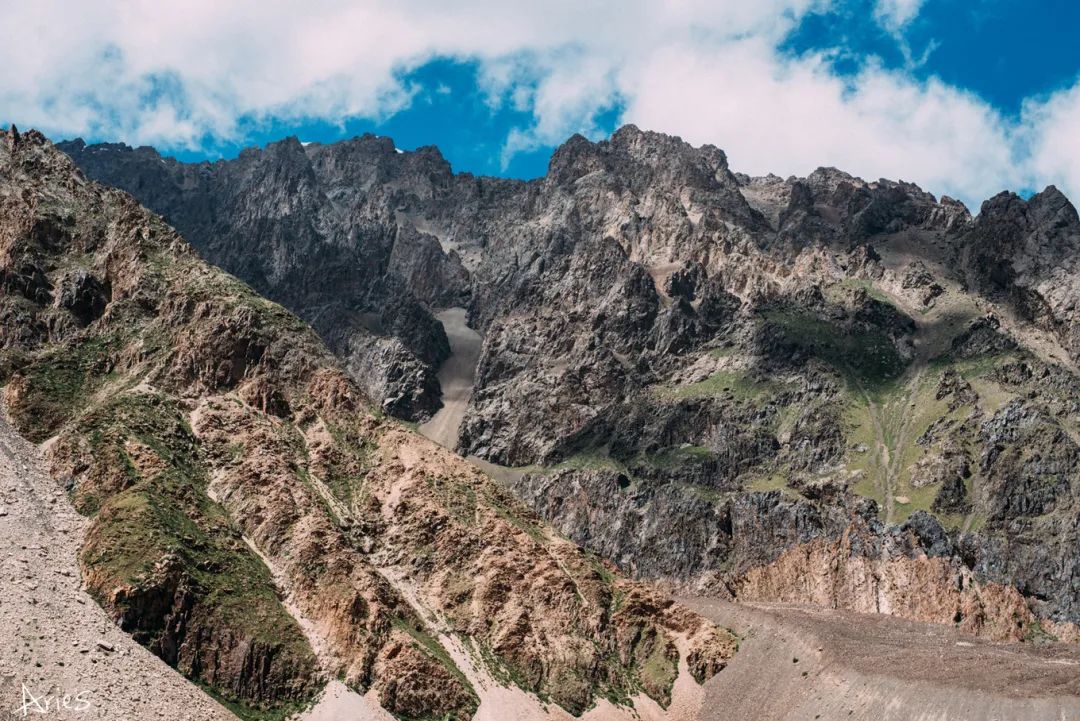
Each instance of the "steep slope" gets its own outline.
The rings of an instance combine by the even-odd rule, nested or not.
[[[1021,318],[1052,334],[1075,364],[1080,357],[1080,332],[1076,313],[1080,292],[1080,269],[1076,252],[1080,245],[1080,221],[1076,209],[1058,189],[1052,186],[1026,201],[1011,193],[1003,193],[985,203],[978,219],[961,244],[960,253],[967,280],[973,286],[1012,310]]]
[[[5,420],[0,419],[0,546],[5,552],[0,562],[0,638],[0,704],[4,718],[26,718],[51,713],[89,719],[131,719],[166,717],[180,721],[236,721],[234,717],[121,631],[80,586],[78,555],[85,519],[76,512],[43,465],[38,450],[17,435]],[[58,708],[68,696],[68,709]]]
[[[80,161],[92,177],[133,192],[149,208],[163,215],[205,258],[248,282],[257,292],[288,307],[313,326],[348,366],[364,368],[353,376],[386,411],[408,420],[425,419],[439,407],[439,390],[435,372],[450,350],[445,335],[424,304],[460,303],[465,291],[465,274],[454,254],[445,255],[435,239],[395,220],[395,215],[413,191],[430,197],[432,185],[449,176],[449,167],[434,149],[410,154],[405,164],[382,162],[396,153],[388,138],[326,155],[291,138],[259,151],[247,151],[234,161],[187,166],[161,157],[149,147],[132,151],[124,146],[85,146],[79,141],[60,145]]]
[[[868,182],[826,167],[805,178],[751,177],[732,172],[722,151],[628,126],[598,144],[574,136],[553,155],[547,176],[527,183],[453,174],[432,149],[399,154],[388,139],[367,136],[327,147],[285,143],[322,186],[350,199],[356,217],[378,217],[404,239],[414,230],[437,241],[442,254],[395,244],[393,274],[433,311],[466,301],[471,326],[485,338],[457,442],[460,452],[520,469],[505,476],[513,491],[566,534],[638,576],[726,596],[812,602],[949,623],[997,638],[1073,637],[1080,618],[1080,445],[1080,382],[1076,370],[1073,260],[1080,256],[1080,225],[1073,207],[1052,188],[1028,201],[1007,194],[990,200],[975,219],[962,204],[902,182]],[[66,148],[94,175],[153,199],[159,188],[139,187],[150,164],[177,175],[196,171],[147,150],[74,144]],[[225,178],[234,163],[271,162],[278,145],[199,171]],[[387,233],[332,237],[361,255]],[[380,377],[381,369],[353,362],[353,375]],[[272,208],[261,209],[257,222],[272,222]],[[182,199],[173,214],[197,211]]]
[[[464,461],[373,411],[341,365],[302,321],[199,259],[172,229],[124,193],[93,184],[39,134],[10,132],[0,137],[0,365],[5,406],[18,432],[43,446],[51,472],[68,490],[77,509],[90,518],[79,559],[88,590],[125,631],[179,671],[252,717],[281,713],[308,702],[330,675],[374,696],[385,709],[402,718],[470,718],[485,695],[471,680],[480,676],[523,689],[577,714],[606,698],[620,703],[669,704],[680,668],[700,681],[720,670],[735,648],[732,636],[643,586],[621,579],[597,559],[559,537],[492,481]]]

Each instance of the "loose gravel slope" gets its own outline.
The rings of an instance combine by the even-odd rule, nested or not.
[[[86,521],[73,510],[67,498],[41,464],[37,450],[23,439],[0,417],[0,681],[0,719],[34,717],[49,704],[49,719],[108,719],[112,721],[147,721],[154,718],[181,721],[236,721],[231,714],[116,627],[81,586],[76,556]],[[67,709],[63,707],[65,693],[69,696]]]

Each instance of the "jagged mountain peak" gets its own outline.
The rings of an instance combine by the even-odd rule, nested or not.
[[[1007,194],[990,200],[976,219],[962,204],[900,181],[867,181],[824,167],[803,178],[734,176],[719,150],[628,127],[606,141],[572,138],[554,153],[548,178],[525,182],[433,172],[383,147],[366,155],[338,144],[309,150],[324,201],[296,227],[274,219],[275,206],[248,205],[240,189],[250,178],[222,172],[213,179],[216,226],[185,229],[198,249],[307,316],[389,412],[422,421],[437,411],[441,395],[436,370],[451,350],[439,333],[446,309],[459,306],[483,341],[455,437],[460,450],[498,463],[544,467],[517,488],[576,537],[646,577],[677,569],[680,582],[722,573],[724,587],[735,587],[746,568],[774,563],[783,551],[818,538],[839,539],[851,523],[861,524],[859,547],[872,548],[917,509],[932,512],[949,534],[975,527],[980,557],[951,555],[968,581],[1002,584],[1024,618],[1075,622],[1080,602],[1058,574],[1032,576],[1031,554],[1047,552],[1063,563],[1070,552],[1068,481],[1009,485],[1004,479],[1041,474],[1035,460],[990,451],[996,442],[1017,450],[1035,436],[1003,440],[997,429],[1013,416],[1048,423],[1042,457],[1055,456],[1052,468],[1073,468],[1069,409],[1043,404],[1041,393],[1071,393],[1074,363],[1080,356],[1076,262],[1071,234],[1051,230],[1073,216],[1055,192],[1029,202]],[[893,408],[930,407],[898,448],[876,451],[879,399]],[[173,196],[167,214],[179,219],[198,206],[198,194]],[[1006,553],[998,544],[1011,523],[1032,523]],[[675,508],[697,520],[683,529],[659,521]],[[772,518],[765,540],[742,523],[762,515]],[[99,175],[132,188],[140,176],[106,169]],[[557,464],[593,465],[595,456],[613,472],[589,474]],[[1026,606],[1017,589],[1036,589],[1046,605]],[[575,486],[588,489],[584,505],[565,502]],[[1001,319],[1000,329],[988,330],[977,323],[988,312]],[[906,459],[902,467],[879,462],[884,457]],[[984,620],[1001,609],[982,607]]]
[[[588,174],[602,170],[626,184],[643,177],[647,183],[653,178],[662,183],[681,183],[691,187],[712,188],[719,186],[733,187],[738,183],[728,168],[726,155],[713,145],[706,145],[696,148],[678,137],[652,131],[644,131],[633,125],[623,125],[609,139],[593,142],[580,135],[574,135],[555,150],[549,164],[548,177],[560,183],[571,183]]]
[[[473,465],[378,414],[335,357],[299,319],[198,258],[173,230],[123,192],[88,182],[71,160],[34,131],[0,137],[0,377],[6,409],[19,432],[36,442],[46,441],[47,460],[57,479],[64,479],[77,509],[90,519],[80,558],[89,592],[134,637],[183,673],[251,713],[283,712],[309,699],[326,677],[341,678],[399,716],[468,719],[492,688],[515,687],[520,702],[543,708],[533,691],[579,715],[604,696],[623,700],[613,717],[624,718],[627,703],[667,704],[673,700],[679,660],[699,682],[720,670],[734,649],[733,637],[645,586],[623,580],[610,568],[561,538]]]
[[[453,174],[439,154],[396,153],[391,142],[373,137],[290,150],[285,161],[266,153],[204,167],[70,146],[89,175],[109,180],[155,202],[204,254],[309,319],[354,379],[388,413],[422,421],[424,433],[490,463],[494,473],[560,530],[630,573],[687,590],[746,600],[809,603],[941,623],[992,639],[1079,638],[1080,600],[1074,584],[1080,468],[1080,383],[1075,209],[1054,189],[1026,201],[1007,193],[990,200],[974,220],[963,205],[901,181],[865,181],[829,167],[800,178],[735,176],[720,151],[628,127],[606,141],[572,138],[556,152],[548,178],[526,182]],[[381,562],[407,569],[432,598],[456,597],[461,578],[438,570],[476,561],[477,511],[485,534],[496,528],[473,470],[386,420],[369,420],[343,443],[362,439],[379,458],[374,470],[339,455],[340,419],[292,386],[269,383],[317,344],[289,356],[263,350],[241,352],[229,341],[177,359],[239,400],[210,407],[188,424],[229,475],[229,508],[242,517],[277,518],[256,493],[229,442],[256,407],[261,428],[294,427],[304,440],[258,435],[259,442],[300,454],[298,464],[348,507]],[[50,315],[20,316],[21,342],[50,333],[91,333],[115,315],[116,277],[86,269],[14,273],[4,281]],[[526,553],[499,532],[499,557],[550,570],[535,586],[573,593],[553,566]],[[212,329],[183,326],[192,339],[247,337],[247,310]],[[346,477],[364,479],[364,500],[338,495],[342,462]],[[447,528],[454,542],[416,549],[411,540]],[[118,358],[155,364],[160,356],[126,348]],[[279,469],[297,494],[308,488],[300,473]],[[359,395],[338,367],[331,388]],[[437,690],[468,706],[449,681]],[[574,579],[592,603],[592,580]],[[230,358],[217,368],[190,359]],[[408,485],[394,505],[394,478]],[[32,237],[53,239],[48,223]],[[293,160],[307,181],[294,184]],[[519,644],[497,647],[518,658]],[[0,312],[26,312],[22,301]],[[470,615],[469,633],[485,626]]]
[[[1075,228],[1080,225],[1080,218],[1074,205],[1055,185],[1050,185],[1041,192],[1031,197],[1028,202],[1029,207],[1036,219],[1036,223],[1050,225],[1056,228]]]
[[[984,226],[1002,222],[1022,222],[1034,229],[1051,231],[1080,226],[1080,216],[1072,202],[1053,184],[1026,199],[1011,191],[1005,191],[984,202],[978,219]]]

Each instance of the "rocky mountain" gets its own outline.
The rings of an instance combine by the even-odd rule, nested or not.
[[[248,151],[232,162],[191,166],[162,158],[150,149],[129,150],[120,146],[82,146],[78,141],[61,147],[78,156],[91,176],[134,192],[146,206],[165,216],[204,257],[250,284],[257,292],[292,309],[318,331],[328,345],[350,365],[364,370],[353,374],[366,392],[392,414],[410,420],[426,418],[439,406],[439,388],[434,371],[450,352],[446,337],[427,306],[460,303],[468,280],[459,260],[445,255],[435,240],[410,225],[399,229],[395,219],[400,203],[397,187],[420,188],[450,171],[435,149],[409,154],[408,164],[379,162],[380,156],[394,155],[393,144],[355,145],[350,153],[317,155],[292,139],[271,146],[266,152]],[[109,163],[120,157],[122,165],[114,170]]]
[[[389,139],[366,136],[324,147],[291,139],[214,164],[184,165],[148,149],[66,143],[62,147],[94,178],[127,189],[191,237],[197,250],[311,321],[361,384],[403,418],[422,418],[439,404],[432,374],[446,353],[431,314],[462,304],[483,342],[456,450],[517,471],[504,476],[511,489],[566,535],[642,578],[726,597],[810,602],[945,623],[998,639],[1075,638],[1080,617],[1080,351],[1076,327],[1080,222],[1072,205],[1053,187],[1027,200],[1007,192],[989,200],[975,217],[960,203],[902,182],[862,180],[826,167],[804,178],[750,177],[731,170],[723,151],[627,126],[599,144],[575,136],[554,153],[546,177],[527,182],[455,174],[434,148],[399,153]],[[410,322],[352,323],[385,312]],[[405,349],[373,356],[360,347]]]
[[[599,706],[611,719],[670,704],[684,686],[716,674],[735,650],[735,638],[649,587],[625,579],[594,555],[565,540],[474,466],[381,414],[350,376],[345,364],[359,362],[353,349],[373,332],[350,325],[340,361],[302,320],[199,258],[174,230],[128,194],[92,182],[38,132],[0,134],[0,379],[4,408],[15,430],[41,448],[50,471],[87,521],[78,556],[84,587],[123,631],[245,718],[279,718],[311,701],[328,679],[339,679],[399,718],[468,718],[500,692],[555,718]],[[323,279],[312,292],[330,295],[333,270],[302,264],[338,253],[303,255],[294,243],[318,247],[322,236],[291,212],[315,197],[306,163],[291,164],[285,143],[282,167],[263,177],[259,196],[279,211],[273,220],[221,219],[212,208],[197,212],[242,230],[236,237],[282,244],[278,272],[267,256],[248,260],[284,298],[315,303],[316,297],[289,285],[300,277]],[[381,347],[404,349],[410,331],[443,338],[415,294],[382,315]],[[413,260],[393,256],[431,241],[387,236],[388,262],[405,269]],[[362,252],[342,240],[341,258]],[[295,218],[289,229],[271,230],[284,218]],[[357,281],[355,303],[369,291]],[[351,279],[352,265],[337,271]]]

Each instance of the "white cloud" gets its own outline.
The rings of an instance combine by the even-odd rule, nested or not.
[[[507,104],[531,114],[532,122],[508,134],[504,160],[514,153],[560,142],[573,131],[597,135],[596,115],[617,101],[626,106],[623,120],[725,148],[737,170],[804,174],[819,165],[834,165],[865,176],[902,178],[973,203],[1001,189],[1052,181],[1080,193],[1080,149],[1071,130],[1080,124],[1080,89],[1029,104],[1021,120],[1007,120],[981,99],[938,81],[917,82],[908,74],[868,65],[855,77],[837,78],[823,56],[789,57],[776,48],[806,14],[846,0],[616,0],[513,3],[502,0],[463,0],[454,4],[429,0],[245,0],[162,3],[152,0],[102,0],[94,4],[44,0],[8,5],[0,32],[0,114],[23,125],[33,125],[59,138],[82,135],[177,147],[201,147],[208,139],[243,140],[244,123],[312,118],[340,122],[349,117],[384,118],[411,103],[416,89],[404,85],[401,73],[440,56],[479,62],[481,88],[493,106]],[[878,0],[874,19],[898,37],[920,11],[921,0]]]
[[[1029,186],[1038,188],[1045,184],[1056,184],[1075,202],[1080,203],[1080,80],[1074,86],[1060,91],[1043,100],[1033,100],[1026,103],[1023,111],[1024,133],[1022,140],[1027,145],[1028,159]]]
[[[235,136],[238,116],[346,118],[353,115],[380,117],[399,108],[409,97],[395,73],[440,55],[500,62],[529,53],[538,58],[570,48],[586,49],[608,64],[638,47],[647,49],[667,34],[686,34],[692,26],[725,38],[741,33],[764,33],[774,26],[772,12],[803,12],[814,0],[764,0],[756,4],[673,0],[669,3],[601,1],[584,5],[566,0],[524,4],[474,0],[449,5],[435,0],[365,0],[307,0],[301,3],[278,0],[194,0],[182,3],[161,3],[156,0],[103,0],[94,4],[45,0],[8,5],[0,32],[0,60],[6,70],[0,84],[0,108],[26,122],[62,133],[114,134],[141,141],[161,138],[160,112],[146,97],[148,83],[164,76],[175,80],[183,94],[183,117],[178,117],[176,143],[195,144],[191,129],[221,137]],[[534,98],[543,101],[547,91],[539,87]]]
[[[914,181],[930,189],[974,203],[1007,186],[1014,179],[1009,130],[995,112],[980,100],[936,81],[919,85],[901,74],[871,67],[847,81],[835,77],[822,59],[780,60],[757,40],[746,40],[709,51],[679,46],[657,53],[641,70],[634,83],[638,89],[626,112],[626,118],[644,127],[676,128],[686,139],[696,144],[720,140],[734,168],[758,175],[769,172],[805,174],[822,165],[832,165],[869,178],[889,177]]]
[[[884,29],[892,33],[897,33],[917,17],[925,0],[877,0],[874,10],[874,18]]]

